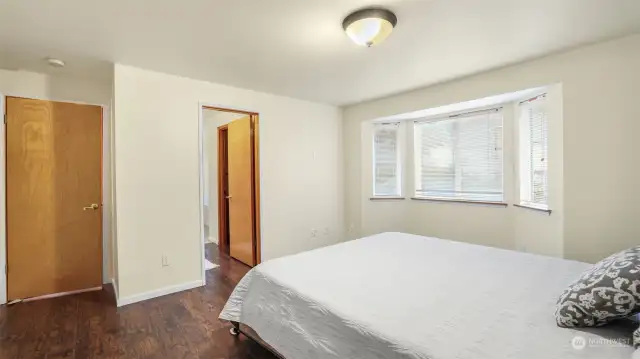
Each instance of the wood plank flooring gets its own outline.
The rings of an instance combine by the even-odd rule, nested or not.
[[[207,271],[207,286],[199,288],[117,308],[110,287],[102,291],[0,307],[0,359],[117,358],[137,359],[144,358],[273,359],[273,355],[242,335],[234,337],[229,334],[230,325],[218,319],[218,315],[235,285],[250,268],[223,254],[219,254],[215,244],[206,244],[206,257],[221,267]]]

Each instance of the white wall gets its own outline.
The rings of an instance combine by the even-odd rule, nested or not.
[[[206,163],[205,178],[205,184],[209,189],[209,195],[207,199],[208,212],[205,217],[209,227],[209,239],[218,244],[218,230],[219,226],[218,219],[218,127],[226,124],[236,119],[246,116],[242,114],[204,109],[203,113],[204,137],[204,147],[207,159]]]
[[[640,226],[637,222],[636,204],[640,197],[640,172],[634,164],[640,151],[640,142],[635,139],[640,130],[640,107],[636,106],[640,76],[637,66],[640,61],[640,34],[594,45],[485,73],[349,107],[344,110],[345,190],[346,222],[354,237],[371,232],[368,224],[374,222],[369,213],[374,210],[381,214],[377,218],[384,221],[384,213],[391,213],[374,207],[380,203],[364,200],[362,193],[363,154],[361,141],[352,140],[360,137],[362,122],[377,118],[486,97],[556,83],[562,84],[562,149],[564,156],[562,167],[564,217],[560,224],[563,238],[561,245],[555,240],[544,246],[545,250],[560,252],[567,258],[593,262],[611,253],[637,244],[640,237]],[[439,236],[462,240],[476,238],[488,244],[515,248],[517,241],[504,234],[511,230],[506,223],[491,214],[500,209],[464,206],[457,204],[439,204],[432,212],[442,217],[434,218],[420,212],[437,205],[414,202],[410,206],[406,229],[428,235],[437,232]],[[539,232],[534,225],[522,231],[529,235],[528,242],[544,241],[549,234]],[[448,223],[447,227],[436,227],[441,223]]]
[[[104,257],[103,268],[104,282],[110,281],[111,276],[111,260],[110,256],[111,240],[111,219],[110,210],[111,200],[110,149],[110,118],[109,107],[111,96],[111,87],[109,81],[103,81],[54,76],[24,71],[13,71],[0,69],[0,95],[59,101],[78,102],[105,106],[106,111],[103,123],[103,134],[104,138],[103,159],[105,166],[103,173],[103,201],[104,205],[103,216]],[[5,244],[4,214],[0,219],[0,258],[4,258]],[[0,148],[4,149],[4,134],[0,132]],[[4,164],[0,168],[0,174],[2,185],[4,182]],[[7,287],[4,282],[0,282],[0,286]],[[6,199],[0,198],[4,205]],[[0,276],[1,281],[4,281],[4,276]],[[4,155],[1,156],[4,162]],[[0,188],[5,189],[4,185]]]
[[[200,224],[199,123],[200,103],[260,112],[260,144],[262,261],[337,242],[343,239],[343,223],[341,113],[338,108],[154,72],[116,64],[114,69],[115,85],[115,186],[117,203],[118,281],[120,298],[137,297],[202,281]],[[329,234],[311,238],[310,231],[314,229],[329,228]],[[168,255],[170,266],[161,267],[161,255]]]

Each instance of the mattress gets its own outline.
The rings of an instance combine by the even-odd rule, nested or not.
[[[630,359],[633,353],[629,338],[634,328],[622,324],[590,329],[564,329],[556,326],[554,316],[555,303],[562,290],[585,270],[590,264],[401,233],[384,233],[377,235],[266,262],[254,268],[239,282],[220,315],[221,319],[243,323],[254,329],[265,341],[288,359],[348,358],[353,359],[560,359]]]

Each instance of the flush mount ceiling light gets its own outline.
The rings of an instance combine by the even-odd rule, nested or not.
[[[65,66],[65,62],[62,60],[54,58],[47,58],[46,60],[48,64],[52,67],[61,68]]]
[[[388,37],[397,23],[397,18],[394,13],[388,10],[379,8],[365,8],[352,13],[345,18],[343,22],[343,28],[349,37],[358,45],[370,47],[378,44]]]

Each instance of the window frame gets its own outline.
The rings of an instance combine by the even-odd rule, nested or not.
[[[517,148],[515,152],[517,159],[517,175],[516,190],[518,201],[514,206],[516,207],[539,211],[551,214],[552,211],[549,204],[550,195],[549,176],[549,116],[548,93],[545,92],[516,103],[516,110],[517,132],[516,136],[518,140]],[[545,190],[547,199],[546,204],[531,201],[523,199],[525,191],[530,194],[533,190],[533,185],[530,179],[532,177],[531,152],[531,137],[528,128],[530,125],[530,117],[524,115],[526,110],[532,106],[541,106],[545,112],[546,128],[546,186]]]
[[[403,137],[402,133],[403,125],[403,121],[392,121],[390,122],[373,122],[371,125],[372,129],[371,136],[371,146],[372,150],[371,163],[372,167],[371,176],[372,181],[371,188],[371,200],[405,200],[403,184],[404,179],[403,170]],[[378,194],[376,192],[376,127],[382,125],[397,125],[396,132],[396,176],[397,194],[386,195]]]
[[[506,199],[507,193],[505,183],[505,166],[506,162],[505,151],[505,108],[506,104],[487,106],[462,111],[458,111],[420,119],[412,121],[413,143],[413,164],[414,173],[413,177],[412,200],[434,202],[447,202],[467,204],[477,204],[503,207],[507,207],[508,203]],[[433,123],[448,120],[454,120],[458,118],[470,117],[485,112],[491,112],[494,111],[501,114],[501,123],[500,127],[502,132],[501,139],[501,146],[502,156],[501,165],[502,169],[501,174],[502,199],[499,201],[477,199],[457,198],[442,197],[419,195],[417,191],[419,186],[421,173],[419,166],[420,156],[420,143],[418,139],[418,132],[416,129],[417,125],[427,123]]]

